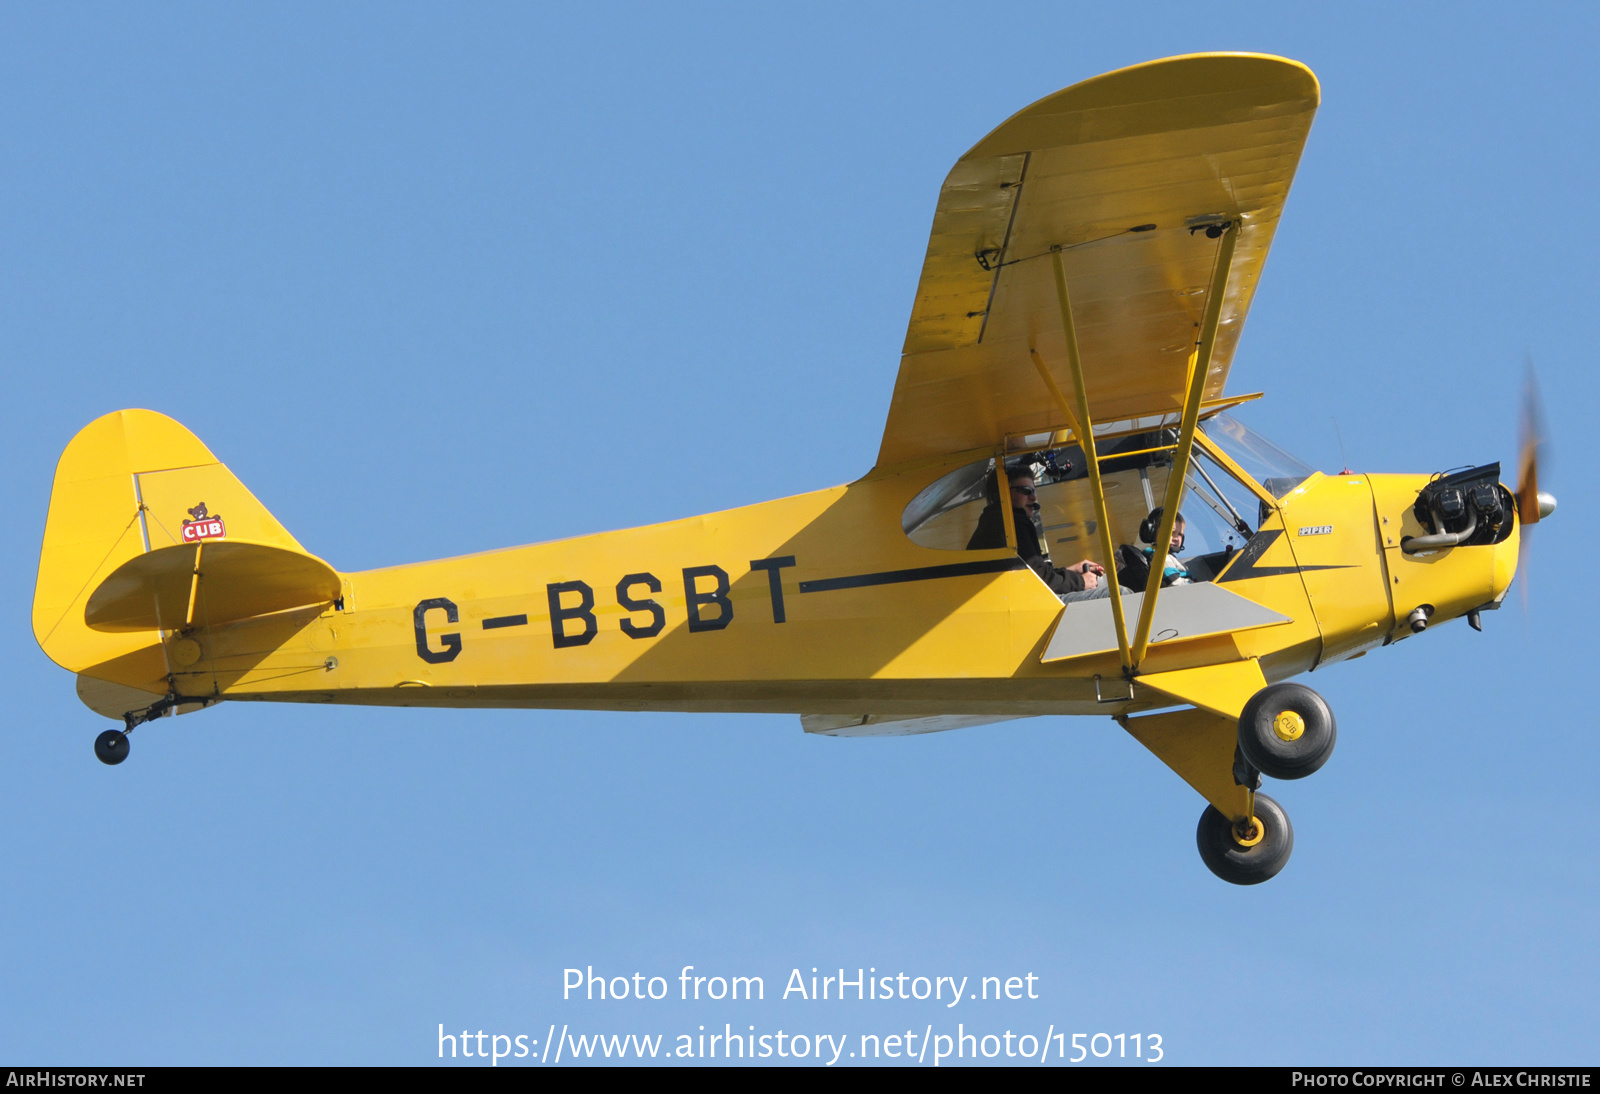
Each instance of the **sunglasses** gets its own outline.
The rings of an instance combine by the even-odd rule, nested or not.
[[[1020,493],[1026,496],[1031,497],[1036,496],[1036,488],[1032,487],[1018,486],[1014,485],[1010,488],[1015,492]]]

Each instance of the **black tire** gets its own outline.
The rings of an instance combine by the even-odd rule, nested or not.
[[[1284,780],[1303,778],[1317,771],[1330,757],[1336,742],[1336,723],[1330,707],[1318,693],[1299,683],[1279,683],[1260,689],[1246,704],[1239,720],[1239,746],[1247,761],[1265,775]],[[1274,727],[1280,716],[1296,716],[1303,727],[1295,740],[1285,740]]]
[[[127,735],[122,731],[112,729],[101,733],[95,740],[94,751],[97,758],[103,763],[110,765],[120,764],[128,757],[130,749]]]
[[[1286,864],[1292,852],[1294,839],[1292,826],[1282,808],[1270,797],[1257,793],[1254,798],[1256,820],[1265,830],[1260,840],[1252,846],[1243,846],[1236,837],[1234,824],[1213,806],[1208,806],[1200,820],[1197,832],[1197,842],[1200,855],[1208,868],[1222,880],[1238,885],[1259,884],[1275,876]]]

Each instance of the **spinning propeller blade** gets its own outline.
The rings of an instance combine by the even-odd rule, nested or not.
[[[1547,473],[1551,462],[1544,421],[1543,409],[1531,356],[1526,363],[1524,390],[1519,413],[1518,483],[1516,493],[1518,520],[1523,529],[1516,576],[1520,581],[1523,610],[1527,611],[1528,581],[1526,575],[1532,540],[1531,526],[1555,512],[1556,500],[1552,494],[1539,491],[1540,462],[1543,457]]]
[[[1519,521],[1525,526],[1534,524],[1555,511],[1556,503],[1554,495],[1539,492],[1539,465],[1541,456],[1548,457],[1543,410],[1531,358],[1527,364],[1525,384],[1520,412],[1517,500]]]

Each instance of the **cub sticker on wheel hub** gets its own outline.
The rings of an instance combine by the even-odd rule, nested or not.
[[[1301,715],[1291,710],[1280,713],[1275,719],[1273,725],[1275,734],[1284,741],[1294,741],[1299,739],[1305,731],[1305,722]]]
[[[221,517],[209,515],[205,502],[201,502],[195,507],[187,510],[191,519],[181,522],[181,537],[184,543],[194,543],[204,540],[225,538],[225,527]]]

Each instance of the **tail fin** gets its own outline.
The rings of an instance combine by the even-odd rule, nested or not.
[[[198,553],[212,547],[203,596],[233,618],[336,599],[340,581],[331,567],[310,555],[224,465],[193,434],[173,419],[152,411],[132,409],[111,413],[89,424],[71,440],[58,463],[46,524],[33,607],[33,633],[46,654],[63,668],[158,693],[168,690],[162,635],[183,629],[192,621]],[[181,602],[191,601],[187,619]]]

